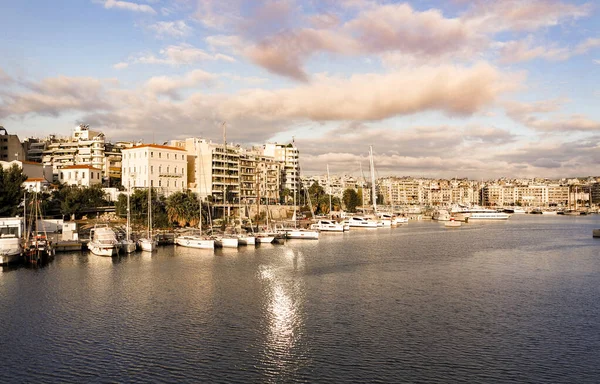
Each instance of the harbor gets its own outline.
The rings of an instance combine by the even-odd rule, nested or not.
[[[600,227],[599,216],[513,215],[509,220],[470,222],[457,229],[447,230],[442,223],[429,220],[414,221],[405,226],[322,234],[318,241],[290,240],[282,244],[264,244],[256,247],[220,248],[209,251],[176,246],[160,246],[156,251],[100,257],[87,252],[57,253],[51,265],[33,270],[22,264],[0,268],[0,317],[3,339],[1,350],[9,357],[0,370],[5,381],[64,382],[104,380],[122,382],[135,378],[140,381],[243,382],[446,382],[468,377],[470,382],[594,382],[600,373],[597,363],[600,306],[595,296],[600,282],[600,266],[597,255],[598,241],[590,236],[592,229]],[[572,357],[556,364],[556,355]],[[343,370],[337,366],[342,360],[348,364]]]

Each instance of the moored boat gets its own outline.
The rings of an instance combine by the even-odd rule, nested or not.
[[[324,219],[320,219],[315,223],[311,224],[310,229],[313,230],[321,231],[326,232],[344,232],[344,226],[342,223],[338,223],[332,220]]]
[[[24,227],[23,219],[19,217],[12,218],[0,218],[0,265],[15,262],[20,260],[22,252],[22,239]]]
[[[117,255],[118,251],[118,241],[114,231],[106,224],[97,224],[90,232],[90,239],[87,245],[88,249],[94,254],[100,256],[108,256],[108,257]]]

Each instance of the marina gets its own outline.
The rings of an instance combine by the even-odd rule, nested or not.
[[[600,226],[600,215],[570,216],[520,215],[504,221],[478,221],[451,232],[435,221],[417,221],[403,227],[360,230],[320,236],[319,241],[290,240],[281,245],[263,244],[257,247],[222,248],[207,252],[193,248],[165,246],[152,253],[143,252],[106,258],[83,252],[58,253],[51,265],[33,270],[24,266],[4,266],[0,271],[0,294],[3,352],[11,351],[10,358],[0,369],[5,381],[62,382],[101,380],[121,382],[132,380],[194,382],[455,382],[468,378],[469,382],[594,382],[600,373],[596,360],[600,349],[597,290],[600,283],[600,263],[597,256],[598,242],[589,233]],[[557,365],[556,356],[571,356]]]

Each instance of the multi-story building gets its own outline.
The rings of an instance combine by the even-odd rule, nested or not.
[[[105,138],[103,133],[90,130],[88,125],[83,125],[76,126],[69,139],[56,139],[56,137],[51,137],[49,143],[43,153],[42,160],[45,165],[51,165],[53,168],[54,179],[58,179],[59,172],[61,168],[73,165],[88,165],[94,168],[99,169],[103,172],[103,177],[108,174],[108,169],[106,169],[105,152]]]
[[[153,187],[166,196],[178,191],[182,191],[188,188],[187,155],[184,149],[170,146],[151,144],[143,144],[127,148],[122,149],[122,186],[128,189]]]
[[[26,160],[26,155],[22,145],[17,135],[9,134],[7,130],[2,126],[0,126],[0,161],[4,161],[6,162],[15,160],[20,161]]]
[[[35,138],[28,138],[23,141],[24,150],[26,151],[26,155],[27,161],[42,163],[43,153],[46,149],[49,141]]]
[[[88,187],[102,183],[102,170],[98,168],[95,168],[89,165],[69,165],[71,166],[62,167],[59,171],[59,181],[64,184],[75,186]]]
[[[288,189],[292,195],[298,195],[299,185],[300,168],[299,161],[299,152],[293,143],[288,144],[266,143],[263,148],[263,154],[273,158],[281,164],[281,185],[282,189]]]
[[[548,187],[548,204],[551,206],[564,207],[568,205],[569,199],[569,186],[565,185],[550,184]]]

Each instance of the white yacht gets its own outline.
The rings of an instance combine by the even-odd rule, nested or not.
[[[408,224],[409,220],[408,217],[399,216],[395,216],[392,221],[392,225],[396,226],[397,225]]]
[[[255,235],[246,233],[247,234],[237,234],[239,246],[240,245],[255,245],[256,243],[256,237]]]
[[[318,223],[311,224],[310,229],[312,230],[316,230],[326,232],[344,232],[344,226],[342,223],[338,223],[332,220],[325,219],[321,219],[316,222]]]
[[[319,240],[319,231],[317,230],[298,228],[287,228],[285,227],[277,230],[278,233],[283,235],[288,239],[300,239]]]
[[[463,207],[459,206],[454,208],[453,211],[454,212],[462,214],[467,217],[469,221],[474,220],[507,220],[510,216],[510,214],[503,212],[499,212],[495,210],[476,206],[472,207]]]
[[[227,248],[238,248],[239,244],[239,239],[237,235],[229,234],[217,234],[213,235],[214,242],[216,247]]]
[[[24,226],[23,218],[18,217],[12,218],[0,218],[0,265],[17,261],[20,259],[22,252],[22,241]]]
[[[90,231],[90,239],[87,246],[92,253],[101,256],[115,256],[118,252],[119,243],[113,230],[106,224],[98,224]]]
[[[347,219],[346,222],[351,228],[376,228],[379,226],[378,225],[377,221],[358,216],[352,216]]]
[[[390,227],[392,226],[394,217],[391,214],[387,213],[379,213],[378,215],[378,219],[381,224],[382,227]]]
[[[211,237],[203,235],[200,233],[189,233],[175,237],[175,244],[180,246],[201,249],[214,249],[215,245],[215,240]]]

